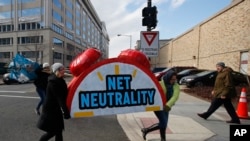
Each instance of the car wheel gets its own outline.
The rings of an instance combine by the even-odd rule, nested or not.
[[[199,81],[195,83],[194,86],[197,87],[201,87],[205,85],[201,82]]]

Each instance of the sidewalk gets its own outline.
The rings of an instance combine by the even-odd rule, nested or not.
[[[176,104],[172,108],[169,119],[168,126],[166,133],[166,137],[168,141],[229,141],[229,124],[224,121],[230,120],[230,117],[228,116],[224,107],[219,108],[215,113],[206,120],[202,119],[196,115],[197,113],[204,112],[209,107],[210,103],[181,92],[180,97]],[[153,112],[142,112],[138,113],[133,113],[116,115],[120,124],[130,140],[133,141],[143,141],[141,130],[141,128],[146,127],[154,123],[157,123],[158,121]],[[160,141],[159,131],[148,133],[147,137],[147,141]],[[250,120],[241,119],[242,124],[250,124]]]

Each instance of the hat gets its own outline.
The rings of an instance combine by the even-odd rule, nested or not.
[[[218,62],[216,65],[220,66],[224,68],[225,67],[225,63],[223,62]]]
[[[54,63],[51,68],[53,73],[55,73],[59,68],[64,67],[61,63]]]
[[[43,68],[49,67],[49,63],[43,63]]]

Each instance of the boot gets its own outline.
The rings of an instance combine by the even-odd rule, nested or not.
[[[160,130],[161,141],[166,141],[166,129],[162,128]]]
[[[147,128],[143,128],[141,129],[142,135],[144,140],[146,140],[146,135],[150,132],[155,131],[153,130],[158,130],[159,128],[158,122],[157,124],[154,124]]]

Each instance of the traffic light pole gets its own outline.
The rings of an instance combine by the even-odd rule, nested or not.
[[[142,26],[147,26],[147,31],[151,31],[151,30],[156,28],[157,24],[157,7],[155,6],[152,7],[151,0],[148,0],[147,7],[144,7],[142,10],[142,18],[143,16],[142,22]]]
[[[151,5],[151,0],[148,0],[148,7],[150,8],[152,4]],[[147,31],[151,31],[151,27],[147,26]]]

